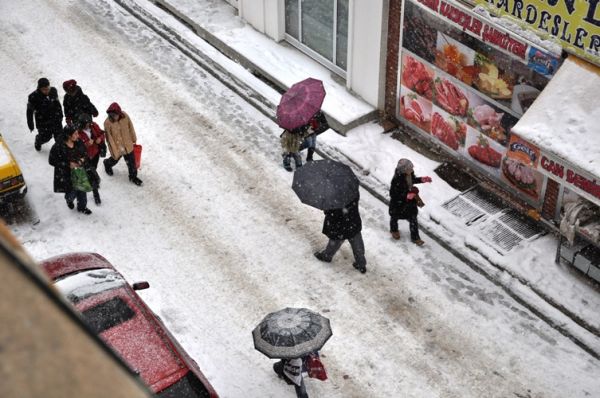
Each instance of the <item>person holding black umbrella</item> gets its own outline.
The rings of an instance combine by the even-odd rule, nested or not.
[[[432,181],[431,177],[416,177],[414,173],[414,167],[412,162],[408,159],[403,158],[398,161],[394,176],[391,182],[389,211],[390,219],[390,232],[393,239],[400,240],[400,233],[398,229],[398,219],[405,219],[409,222],[409,226],[412,242],[419,246],[424,244],[419,235],[419,229],[417,217],[418,211],[418,207],[422,207],[423,204],[418,195],[418,189],[412,185],[422,183],[429,183]]]
[[[352,266],[364,274],[367,271],[366,264],[364,244],[361,233],[362,227],[362,223],[358,207],[359,199],[357,198],[342,208],[329,210],[324,211],[325,217],[322,231],[329,239],[327,246],[323,251],[314,253],[315,257],[321,261],[326,262],[330,262],[345,240],[348,240],[351,246],[355,260]]]

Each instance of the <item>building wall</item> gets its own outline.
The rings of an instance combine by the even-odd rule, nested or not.
[[[284,11],[285,7],[284,0],[237,0],[239,13],[241,17],[257,30],[265,34],[276,41],[280,41],[284,39],[285,33],[285,16]]]
[[[370,104],[382,110],[385,102],[385,62],[387,58],[387,37],[388,9],[390,0],[350,0],[349,7],[348,60],[347,64],[346,87]],[[238,0],[238,7],[240,16],[257,30],[265,34],[277,42],[285,39],[285,0]]]
[[[347,87],[362,97],[365,101],[378,108],[383,108],[384,102],[384,94],[385,70],[386,48],[387,38],[384,39],[387,23],[387,12],[384,12],[384,2],[387,6],[388,1],[381,0],[359,1],[350,1],[349,44],[347,79]]]

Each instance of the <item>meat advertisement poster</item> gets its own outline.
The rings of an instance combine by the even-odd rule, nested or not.
[[[502,161],[501,171],[503,180],[518,191],[530,197],[534,200],[541,200],[541,193],[545,176],[536,170],[540,157],[540,152],[539,148],[524,140],[516,134],[512,134],[508,147],[506,156]]]
[[[489,26],[489,21],[485,20],[460,5],[441,0],[406,0],[404,11],[397,112],[399,117],[414,126],[416,130],[429,135],[460,156],[465,158],[495,178],[526,194],[529,200],[538,199],[539,191],[534,195],[529,176],[525,177],[528,183],[514,184],[519,178],[510,180],[503,171],[504,163],[509,163],[511,171],[522,177],[521,166],[517,171],[511,161],[503,162],[511,139],[511,129],[547,84],[555,68],[551,70],[537,67],[529,58],[534,55],[539,58],[541,54],[557,62],[551,55],[530,46],[519,38]],[[492,33],[505,35],[505,40],[501,41],[491,37]],[[541,187],[535,175],[537,189]],[[469,22],[470,26],[462,26],[465,22]]]

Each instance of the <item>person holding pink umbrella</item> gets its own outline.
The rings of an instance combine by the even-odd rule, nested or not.
[[[324,131],[329,127],[320,108],[325,96],[325,91],[321,81],[313,78],[308,78],[292,86],[282,97],[277,109],[277,122],[284,130],[280,138],[283,151],[283,165],[286,170],[292,171],[291,162],[292,157],[297,168],[302,166],[302,160],[299,152],[304,149],[308,149],[307,161],[311,161],[316,147],[316,135]]]

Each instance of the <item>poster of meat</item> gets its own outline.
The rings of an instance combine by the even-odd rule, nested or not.
[[[503,180],[515,189],[531,198],[533,200],[541,202],[541,192],[545,176],[536,170],[540,157],[540,151],[538,147],[523,139],[515,134],[511,135],[506,155],[503,159],[501,168]]]
[[[426,62],[420,60],[408,53],[404,53],[402,57],[402,62],[401,85],[411,90],[430,101],[433,99],[433,83],[435,72]]]
[[[467,121],[470,126],[478,130],[488,137],[504,146],[508,144],[511,129],[517,123],[518,119],[509,113],[502,109],[492,102],[488,102],[474,91],[470,91],[468,96],[469,104],[469,108],[467,116]]]
[[[515,189],[536,201],[541,201],[541,192],[543,184],[544,175],[527,165],[511,158],[505,157],[502,161],[501,169],[502,173],[502,179]]]
[[[424,131],[429,133],[431,126],[432,102],[426,98],[419,95],[403,86],[402,85],[400,96],[400,113],[405,119]]]
[[[487,22],[481,17],[453,2],[451,7],[441,7],[439,2],[424,5],[414,0],[406,0],[404,14],[402,48],[416,55],[421,59],[456,79],[469,88],[476,91],[489,102],[494,102],[518,119],[543,89],[560,65],[559,59],[532,47],[521,56],[512,53],[496,45],[490,45],[485,33],[492,30],[481,29]],[[460,15],[466,15],[470,21],[477,21],[472,26],[480,26],[478,33],[460,25]],[[505,41],[522,44],[516,36],[508,34]],[[451,8],[457,12],[446,13]]]
[[[451,115],[440,108],[434,105],[431,120],[431,134],[445,145],[455,151],[458,151],[462,146],[464,148],[468,125],[461,118]]]
[[[467,134],[465,142],[465,154],[476,164],[490,173],[498,177],[500,176],[501,161],[506,151],[506,148],[473,128],[469,127],[467,130]]]

